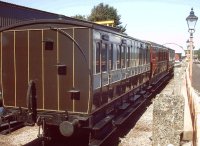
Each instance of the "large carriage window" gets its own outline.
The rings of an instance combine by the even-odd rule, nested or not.
[[[121,51],[119,50],[121,50],[119,45],[118,47],[117,45],[117,69],[121,68]]]
[[[146,52],[146,60],[147,58],[146,63],[148,63],[150,62],[150,56],[149,47],[147,45]]]
[[[137,54],[136,56],[136,51],[137,45],[136,47],[137,44],[134,40],[133,52],[133,56],[132,54],[133,58],[132,56],[133,60],[133,66],[136,66],[136,58]]]
[[[112,43],[111,46],[109,49],[109,69],[112,70],[113,70],[113,49],[114,47]]]
[[[137,51],[137,55],[136,53],[137,57],[136,55],[137,61],[137,62],[136,66],[140,65],[140,43],[138,41],[137,45],[137,49],[136,47]]]
[[[102,72],[108,71],[107,70],[107,53],[108,45],[103,43],[102,44],[101,57],[101,66]]]
[[[142,50],[143,49],[139,48],[139,65],[141,65],[142,55]]]
[[[121,46],[121,67],[124,68],[125,68],[125,61],[126,51],[126,47],[125,46]]]
[[[147,64],[147,49],[145,45],[144,52],[144,64]]]
[[[162,61],[162,50],[160,50],[160,61]]]
[[[130,47],[128,47],[127,52],[127,67],[130,67],[130,57],[131,59],[130,55],[131,57],[130,51]]]
[[[100,43],[98,43],[100,42],[96,43],[96,73],[99,73],[100,71]]]
[[[130,64],[131,68],[133,65],[133,60],[134,58],[133,59],[134,55],[133,57],[134,53],[133,55],[134,50],[134,46],[131,46],[130,51]]]

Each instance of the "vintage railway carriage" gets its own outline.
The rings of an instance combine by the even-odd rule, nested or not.
[[[38,125],[43,125],[44,131],[43,136],[48,137],[56,133],[60,133],[64,136],[68,137],[79,136],[83,132],[91,135],[90,145],[99,144],[138,107],[151,93],[145,91],[150,86],[150,79],[156,76],[163,77],[163,72],[167,71],[167,49],[161,49],[154,44],[136,39],[120,33],[115,29],[83,21],[70,19],[71,20],[38,20],[26,22],[1,29],[0,33],[1,73],[0,79],[1,83],[1,91],[3,99],[3,106],[10,114],[11,119],[28,123],[33,123],[37,122]],[[154,67],[151,67],[152,63]]]
[[[157,83],[155,82],[157,82],[165,76],[169,73],[168,63],[170,58],[169,57],[169,48],[167,48],[164,46],[151,42],[149,42],[151,45],[150,49],[151,53],[151,82]],[[174,53],[173,49],[172,51],[171,49],[171,53]],[[172,65],[171,66],[172,68]]]
[[[168,49],[168,71],[173,74],[174,73],[173,69],[174,71],[175,56],[175,51],[169,48]]]

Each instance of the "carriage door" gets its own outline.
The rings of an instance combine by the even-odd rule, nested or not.
[[[44,30],[43,33],[44,52],[43,53],[44,78],[44,109],[58,110],[62,110],[72,111],[76,109],[74,107],[75,103],[71,98],[70,94],[68,91],[72,89],[73,81],[73,56],[73,41],[61,33],[57,31],[51,30]],[[64,31],[71,36],[73,36],[73,29],[63,29],[63,31]]]

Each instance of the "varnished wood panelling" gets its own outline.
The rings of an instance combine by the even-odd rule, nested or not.
[[[3,96],[4,100],[4,105],[15,106],[15,83],[14,66],[14,32],[3,32],[2,35],[2,44],[3,42],[2,49],[2,74],[3,88],[4,92]]]
[[[28,85],[28,36],[28,32],[26,31],[18,31],[20,32],[15,32],[15,53],[16,71],[16,106],[22,107],[26,107],[26,97]]]
[[[56,31],[52,30],[45,30],[44,32],[43,41],[44,45],[43,50],[44,48],[44,109],[58,110],[57,103],[57,82],[57,45],[57,35]],[[45,42],[47,41],[53,41],[53,49],[51,50],[45,50]]]
[[[29,78],[30,80],[34,80],[36,84],[37,100],[37,108],[42,109],[43,107],[43,90],[42,84],[43,86],[42,77],[42,44],[43,46],[42,37],[42,30],[33,30],[29,31]]]
[[[72,64],[73,56],[72,58],[73,48],[73,41],[66,36],[61,33],[59,33],[59,52],[60,56],[59,61],[60,59],[60,64],[65,64],[67,68],[67,72],[66,75],[63,75],[59,76],[60,90],[59,88],[60,94],[60,110],[64,110],[71,111],[73,110],[73,103],[71,99],[71,97],[68,91],[72,89],[73,82],[72,81],[72,72],[73,68]],[[66,29],[65,32],[71,36],[73,36],[73,30],[71,29]]]
[[[89,73],[89,59],[88,61],[89,56],[89,29],[76,29],[75,28],[74,33],[75,31],[74,38],[81,48],[82,49],[87,60],[87,61],[86,61],[77,46],[75,44],[75,54],[74,58],[75,66],[74,77],[75,83],[75,88],[79,89],[80,91],[80,100],[75,100],[75,112],[87,112],[88,107],[89,91]]]
[[[2,82],[2,31],[0,34],[0,84],[1,82],[0,88],[1,92],[3,91]],[[3,94],[4,93],[2,93],[2,94]]]

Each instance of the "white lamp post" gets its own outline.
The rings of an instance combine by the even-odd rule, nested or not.
[[[190,68],[189,72],[191,81],[192,81],[192,70],[193,56],[193,34],[195,31],[196,21],[197,23],[198,17],[194,15],[194,12],[192,7],[191,9],[190,14],[186,19],[188,26],[188,31],[190,34],[190,42],[189,40],[190,44]]]

